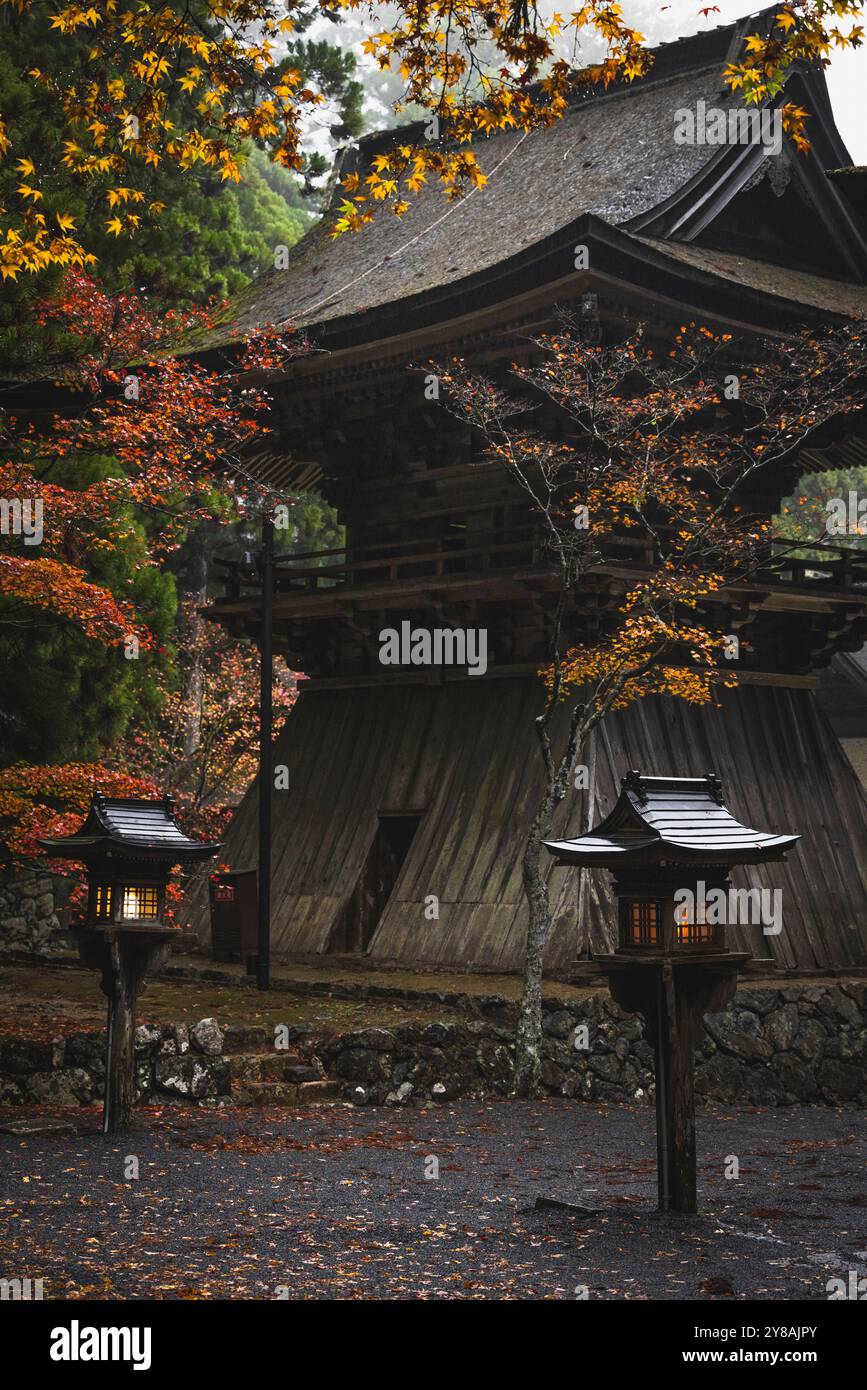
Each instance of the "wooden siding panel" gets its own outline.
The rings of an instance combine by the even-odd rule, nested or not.
[[[373,957],[442,966],[520,968],[526,926],[519,858],[539,790],[540,762],[532,724],[540,689],[533,676],[330,690],[305,689],[277,744],[274,760],[290,766],[290,789],[274,799],[273,949],[275,957],[326,951],[333,925],[360,874],[382,810],[422,812],[422,819],[369,951]],[[593,773],[590,790],[568,795],[557,816],[557,835],[578,835],[613,808],[622,775],[632,766],[654,775],[700,776],[712,769],[721,776],[731,812],[749,826],[804,836],[785,863],[734,871],[734,884],[783,890],[784,932],[773,938],[751,925],[731,928],[731,945],[774,958],[780,966],[810,969],[867,964],[867,798],[810,691],[750,686],[722,694],[719,707],[695,707],[671,700],[645,701],[604,721],[587,754]],[[608,874],[551,867],[554,928],[548,954],[548,968],[567,969],[577,955],[614,945],[614,917]],[[222,856],[235,868],[256,864],[256,789],[252,786],[233,821]],[[188,899],[190,920],[207,940],[207,883],[202,881]],[[425,898],[432,893],[440,899],[440,921],[424,918]]]

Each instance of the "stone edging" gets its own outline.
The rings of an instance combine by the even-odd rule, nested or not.
[[[403,1105],[507,1095],[511,1078],[515,1004],[495,996],[480,999],[462,995],[468,1018],[458,1023],[407,1024],[390,1030],[373,1028],[318,1039],[309,1025],[281,1027],[279,1043],[263,1029],[203,1020],[191,1028],[184,1024],[139,1027],[136,1044],[139,1097],[144,1103],[293,1104],[335,1096],[361,1105]],[[856,981],[833,985],[739,990],[733,1009],[707,1018],[706,1034],[696,1053],[696,1085],[699,1098],[726,1103],[760,1105],[867,1103],[867,982]],[[653,1058],[640,1018],[624,1015],[603,991],[579,1001],[548,1000],[545,1005],[542,1083],[546,1092],[582,1100],[647,1104],[653,1099]],[[100,1098],[104,1077],[104,1034],[82,1033],[49,1042],[0,1038],[0,1104],[84,1105]]]

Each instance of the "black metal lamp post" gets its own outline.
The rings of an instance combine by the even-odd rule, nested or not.
[[[258,781],[259,804],[258,821],[258,920],[256,970],[257,988],[264,991],[270,988],[271,829],[273,781],[272,750],[273,728],[273,606],[274,520],[269,513],[262,518],[261,550],[255,560],[248,552],[239,570],[245,577],[258,579],[261,587],[260,636],[260,691],[259,714]]]
[[[257,989],[264,990],[270,989],[270,907],[271,885],[271,834],[273,775],[272,759],[273,713],[272,683],[273,679],[272,629],[274,532],[273,518],[269,515],[263,518],[260,569],[262,592],[260,656],[259,805],[259,845]]]
[[[221,846],[190,840],[175,822],[171,797],[156,801],[106,798],[97,792],[84,822],[72,836],[38,841],[51,856],[84,862],[88,875],[88,901],[85,921],[75,931],[82,963],[101,972],[101,987],[108,1000],[106,1073],[103,1132],[117,1133],[127,1129],[134,1098],[134,1042],[136,1001],[144,987],[147,974],[167,960],[173,928],[164,921],[166,884],[175,864],[212,858]]]
[[[618,948],[613,954],[595,957],[608,981],[612,997],[626,1012],[643,1014],[655,1057],[659,1209],[691,1213],[697,1211],[693,1050],[702,1037],[704,1015],[727,1008],[735,996],[738,973],[751,956],[728,949],[726,942],[731,866],[781,860],[799,837],[758,832],[741,825],[725,807],[719,780],[712,774],[700,779],[645,777],[634,770],[622,779],[622,790],[612,814],[586,834],[574,840],[545,842],[559,864],[610,869],[618,908]]]

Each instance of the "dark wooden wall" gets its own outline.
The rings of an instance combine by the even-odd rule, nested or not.
[[[289,766],[289,790],[274,792],[273,949],[276,957],[327,952],[341,911],[361,875],[382,812],[425,813],[369,950],[372,957],[438,966],[516,969],[520,965],[525,920],[520,877],[520,852],[538,789],[538,753],[531,723],[541,695],[536,677],[487,677],[435,684],[376,684],[351,688],[304,690],[278,742],[274,761]],[[574,791],[562,808],[557,834],[578,834],[612,807],[622,773],[635,766],[648,774],[694,776],[713,770],[721,777],[732,812],[750,826],[804,836],[786,863],[736,872],[735,884],[783,889],[784,930],[779,937],[765,937],[758,926],[731,930],[732,946],[775,958],[781,967],[811,969],[867,964],[867,798],[809,691],[759,685],[722,693],[721,708],[695,708],[673,700],[646,701],[607,719],[590,749],[591,791]],[[613,919],[605,874],[559,868],[551,870],[556,919],[548,956],[549,968],[565,971],[580,953],[613,947]],[[251,788],[234,819],[222,857],[236,869],[256,866],[256,792]],[[188,902],[190,920],[204,942],[208,939],[206,888],[200,884]],[[424,917],[428,894],[439,898],[439,920]]]

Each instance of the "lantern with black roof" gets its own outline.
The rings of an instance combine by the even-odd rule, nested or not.
[[[221,845],[196,841],[185,835],[174,818],[173,799],[145,800],[111,798],[95,793],[85,821],[72,836],[38,841],[49,856],[84,862],[88,872],[88,896],[85,920],[74,931],[83,963],[102,972],[101,985],[108,999],[108,1050],[103,1132],[120,1132],[129,1123],[134,1087],[135,1002],[143,987],[147,973],[165,961],[174,929],[165,922],[166,883],[174,866],[213,858]]]
[[[613,999],[628,1013],[642,1013],[655,1054],[659,1208],[693,1213],[697,1208],[695,1153],[693,1051],[703,1035],[704,1015],[724,1009],[734,999],[738,973],[750,958],[749,952],[729,950],[724,929],[741,899],[731,887],[729,873],[734,866],[781,860],[800,837],[756,831],[740,823],[725,806],[720,781],[713,773],[701,778],[652,777],[631,770],[622,780],[620,796],[610,815],[578,839],[545,842],[559,864],[611,870],[618,909],[618,947],[614,953],[594,957],[596,965],[606,975]]]
[[[676,952],[681,959],[686,952],[717,953],[726,951],[725,930],[731,867],[782,859],[799,837],[754,831],[737,821],[724,804],[720,781],[713,773],[701,778],[651,777],[632,771],[622,779],[620,796],[612,812],[587,834],[572,840],[545,842],[558,863],[610,869],[618,908],[618,952]]]

